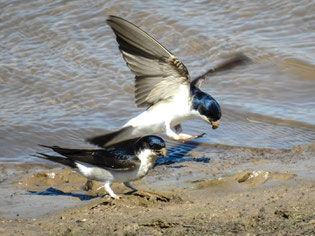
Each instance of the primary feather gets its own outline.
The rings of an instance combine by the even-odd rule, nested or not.
[[[135,87],[135,93],[136,103],[138,107],[146,107],[151,106],[160,101],[171,98],[177,94],[179,84],[185,84],[189,90],[190,79],[188,71],[184,64],[174,56],[163,46],[141,29],[133,24],[121,18],[114,16],[110,16],[107,22],[111,27],[116,35],[117,40],[121,52],[125,61],[130,69],[136,76]]]

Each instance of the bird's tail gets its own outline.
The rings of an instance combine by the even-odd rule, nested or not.
[[[96,150],[80,149],[76,149],[64,148],[57,146],[39,145],[40,146],[47,148],[49,148],[58,153],[62,155],[70,158],[73,157],[81,156],[85,156],[92,155],[90,154]]]
[[[64,158],[59,156],[53,156],[42,153],[37,153],[39,154],[33,156],[40,158],[42,158],[43,159],[52,161],[58,163],[74,168],[76,168],[76,164],[75,163],[72,159],[68,158]]]
[[[86,141],[92,144],[96,145],[100,147],[113,147],[119,144],[119,146],[126,141],[129,140],[134,139],[139,137],[136,136],[131,134],[134,129],[132,126],[127,126],[117,131],[102,135],[89,138],[86,139]]]
[[[84,162],[91,157],[97,153],[97,154],[102,153],[107,151],[103,150],[87,149],[76,149],[64,148],[57,146],[52,146],[42,145],[38,145],[47,148],[49,148],[58,153],[74,161],[80,161]]]

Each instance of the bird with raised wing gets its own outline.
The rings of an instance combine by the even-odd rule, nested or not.
[[[221,108],[217,101],[210,95],[200,90],[201,84],[208,75],[221,71],[248,61],[247,57],[241,54],[237,54],[232,58],[226,61],[191,81],[188,71],[184,64],[163,46],[152,37],[135,25],[117,16],[110,16],[107,22],[115,33],[118,44],[123,57],[131,71],[135,74],[135,98],[137,107],[147,107],[145,111],[128,121],[120,130],[103,135],[98,136],[86,139],[88,142],[103,147],[108,147],[124,141],[138,137],[165,132],[168,137],[174,140],[185,141],[196,138],[202,137],[205,133],[198,135],[191,135],[183,133],[181,125],[182,122],[193,119],[200,119],[212,125],[213,130],[218,128],[221,115]]]
[[[90,180],[94,180],[104,182],[105,191],[113,198],[119,198],[110,187],[113,182],[123,182],[125,185],[133,190],[137,190],[129,182],[143,178],[153,166],[157,158],[160,156],[166,157],[167,153],[164,140],[160,137],[151,135],[152,136],[145,136],[136,140],[130,140],[120,147],[106,149],[73,149],[63,148],[56,146],[39,145],[45,147],[49,148],[65,157],[58,156],[54,156],[42,153],[39,153],[34,156],[44,159],[59,163],[73,168],[82,175]]]

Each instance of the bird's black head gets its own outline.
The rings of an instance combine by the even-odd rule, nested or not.
[[[166,157],[167,153],[166,146],[164,140],[157,136],[152,135],[148,136],[145,136],[139,139],[135,144],[135,149],[136,151],[148,149],[154,152],[158,155],[163,155],[161,156]]]
[[[221,117],[221,110],[220,106],[216,100],[208,94],[203,92],[197,88],[192,89],[193,100],[192,105],[192,109],[198,111],[202,119],[209,123],[211,123],[213,129],[218,128],[219,124],[219,121]]]

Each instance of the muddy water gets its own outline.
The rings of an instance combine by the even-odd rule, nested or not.
[[[10,1],[0,0],[0,102],[0,162],[23,163],[39,161],[29,155],[39,150],[38,143],[60,145],[72,147],[88,147],[83,138],[115,129],[142,110],[135,107],[133,96],[133,76],[125,64],[120,54],[112,32],[105,22],[107,15],[113,14],[121,16],[135,23],[152,35],[185,63],[192,77],[198,76],[234,52],[242,51],[253,60],[253,64],[231,70],[207,79],[202,88],[216,98],[223,108],[223,117],[219,129],[214,130],[202,121],[191,121],[183,124],[184,132],[195,134],[206,131],[208,135],[197,141],[200,149],[210,148],[213,144],[267,148],[290,148],[295,145],[312,143],[315,139],[315,6],[314,1],[174,1],[80,1]],[[189,151],[190,145],[182,148]]]

